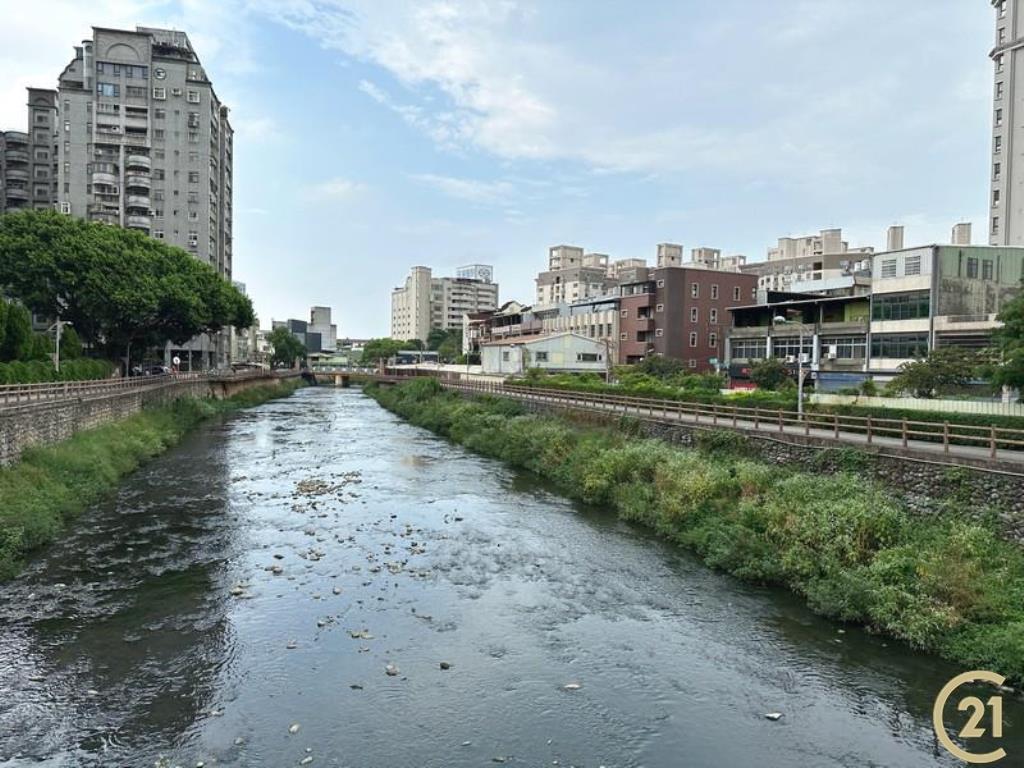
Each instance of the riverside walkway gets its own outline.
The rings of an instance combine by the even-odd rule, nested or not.
[[[845,445],[867,450],[880,455],[954,466],[965,466],[1024,477],[1024,430],[986,426],[813,412],[807,412],[802,417],[795,411],[669,400],[508,385],[503,383],[440,378],[439,382],[445,389],[471,394],[500,396],[561,409],[631,417],[653,422],[707,429],[729,429],[785,443],[824,447]],[[404,377],[385,375],[373,377],[391,383]]]

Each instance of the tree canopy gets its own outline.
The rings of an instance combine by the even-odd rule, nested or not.
[[[386,360],[394,356],[400,351],[408,348],[408,343],[390,338],[370,339],[364,347],[361,359],[361,364],[366,365],[374,365],[382,360]]]
[[[994,334],[998,350],[1001,354],[1001,362],[992,369],[992,379],[995,384],[1019,389],[1024,388],[1024,290],[1005,305],[997,318],[1004,325]]]
[[[298,338],[285,327],[276,327],[268,334],[267,340],[272,346],[271,362],[275,366],[283,366],[292,367],[297,359],[306,357],[307,349]]]
[[[930,352],[926,357],[903,364],[895,378],[886,387],[890,392],[907,393],[920,398],[930,398],[937,395],[952,394],[966,386],[975,378],[979,362],[977,355],[970,350],[954,347],[938,347]]]
[[[256,321],[251,301],[213,269],[182,250],[135,231],[87,221],[49,211],[19,211],[0,216],[0,287],[35,313],[71,321],[82,340],[118,353],[131,344],[158,345],[169,339],[180,344],[200,334],[220,331],[227,327],[248,328]]]
[[[759,389],[772,390],[778,390],[785,387],[791,383],[789,371],[785,364],[779,359],[774,357],[753,362],[751,366],[750,378]]]

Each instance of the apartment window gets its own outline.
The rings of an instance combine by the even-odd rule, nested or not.
[[[548,351],[537,351],[534,355],[535,362],[548,362]]]
[[[200,103],[200,95],[198,90],[188,89],[187,94],[187,100],[189,103],[193,103],[197,104]]]
[[[907,276],[921,275],[921,255],[909,255],[905,257],[904,266],[904,275]]]
[[[655,336],[658,337],[662,337],[663,335],[663,329],[659,328],[655,329]]]
[[[688,367],[694,370],[697,366],[697,360],[695,359],[689,359],[688,362]]]
[[[196,204],[199,202],[198,196],[198,192],[194,191],[190,191],[188,194],[188,202]]]
[[[119,96],[120,91],[119,89],[119,85],[111,83],[97,82],[97,95],[102,96],[115,97]]]
[[[194,163],[199,162],[199,153],[195,151],[189,151],[189,162]],[[211,159],[211,165],[212,163],[212,157]]]
[[[628,337],[626,333],[620,333],[620,341],[627,341]]]
[[[164,129],[159,129],[154,129],[154,139],[159,140],[164,140],[166,133]]]
[[[992,217],[991,230],[992,234],[999,234],[999,217],[997,216]]]
[[[822,352],[830,358],[845,360],[857,360],[865,358],[867,346],[865,336],[851,336],[849,337],[822,337],[821,342]]]
[[[162,230],[154,230],[153,232],[153,236],[157,239],[163,239],[165,238],[164,231]]]
[[[699,283],[691,283],[691,297],[695,298],[699,298]]]
[[[659,313],[663,312],[664,310],[664,304],[658,303],[660,304],[656,304],[655,311]]]
[[[974,257],[968,257],[966,261],[966,278],[977,279],[979,272],[979,266],[978,259]]]
[[[188,210],[188,219],[191,220],[198,220],[198,212],[190,210],[189,212]]]
[[[712,284],[711,289],[711,299],[716,301],[719,297],[719,286],[716,284]]]
[[[188,142],[195,144],[199,142],[199,136],[198,132],[190,131],[188,134]]]
[[[998,18],[1006,18],[1006,0],[1000,0],[997,7],[998,9]]]
[[[1001,176],[1001,163],[997,162],[993,166],[993,179],[998,181]]]
[[[199,171],[190,171],[188,174],[188,183],[199,183]]]
[[[153,199],[156,201],[164,201],[165,197],[164,190],[153,190]]]
[[[923,332],[918,334],[876,334],[872,336],[872,344],[871,353],[873,358],[907,358],[922,357],[926,355],[928,350],[928,334]]]
[[[982,262],[982,279],[987,280],[992,280],[994,275],[994,265],[992,260],[987,259]]]
[[[665,279],[661,279],[657,281],[657,287],[660,288],[664,288],[665,286]]]
[[[736,339],[731,342],[731,357],[738,359],[764,359],[767,355],[767,344],[765,339]]]
[[[507,363],[510,359],[510,353],[507,351],[503,351],[502,354],[502,360]]]
[[[694,323],[698,322],[699,311],[697,307],[692,307],[690,310],[690,321]]]
[[[689,335],[689,347],[697,347],[698,343],[698,334],[695,332],[691,332]]]
[[[876,294],[872,301],[872,321],[924,319],[929,317],[930,304],[929,291],[918,291],[916,292],[885,294]]]
[[[1002,99],[1004,90],[1004,83],[1001,81],[997,81],[996,86],[995,99]]]
[[[144,86],[132,86],[126,86],[126,95],[131,98],[145,98],[147,90]]]
[[[602,356],[596,353],[577,353],[577,362],[599,362]]]
[[[996,189],[998,190],[993,190],[992,197],[992,207],[998,207],[1000,203],[1000,190]]]
[[[733,290],[733,301],[741,301],[741,288],[737,286]]]
[[[884,259],[881,263],[881,278],[894,278],[897,274],[897,259]]]
[[[172,88],[171,92],[172,96],[178,97],[182,96],[182,89],[178,88]]]
[[[628,317],[628,310],[625,309],[621,310],[620,315],[623,319]]]
[[[164,169],[158,168],[153,169],[153,180],[165,180],[165,173]]]
[[[155,120],[162,120],[166,119],[166,109],[160,108],[155,108],[153,114]]]
[[[813,352],[813,343],[812,339],[805,337],[802,345],[799,337],[789,337],[779,338],[777,337],[773,339],[772,350],[773,357],[781,359],[803,356],[810,358]]]
[[[998,27],[998,41],[1000,44],[1005,43],[1006,39],[1006,27]]]
[[[158,100],[164,100],[167,98],[166,93],[166,88],[162,87],[155,87],[152,89],[153,99]]]
[[[718,344],[718,340],[717,333],[713,332],[709,334],[709,347],[717,349]]]
[[[711,308],[709,312],[709,322],[713,325],[717,324],[718,320],[718,312],[717,308]]]
[[[994,122],[996,127],[1002,126],[1003,120],[1003,112],[1002,108],[1000,108],[995,110],[995,115]]]

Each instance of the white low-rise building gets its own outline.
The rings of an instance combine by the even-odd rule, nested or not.
[[[570,332],[529,337],[517,337],[481,344],[481,361],[484,374],[512,376],[521,375],[532,368],[555,372],[593,372],[603,374],[608,371],[610,357],[607,342]]]

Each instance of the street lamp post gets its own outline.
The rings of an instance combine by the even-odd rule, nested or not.
[[[804,378],[803,353],[804,331],[804,325],[802,322],[798,323],[780,315],[773,318],[774,325],[798,325],[799,335],[797,362],[798,370],[797,380],[798,388],[798,420],[803,421],[803,406],[804,394],[803,390]]]
[[[62,321],[58,315],[56,322],[47,331],[54,331],[55,335],[55,346],[54,361],[55,369],[59,374],[60,368],[60,348],[63,329],[63,326],[74,324],[69,321]]]

